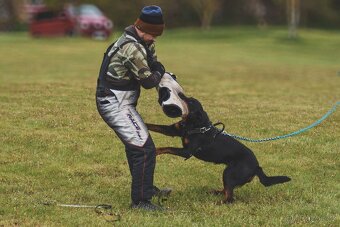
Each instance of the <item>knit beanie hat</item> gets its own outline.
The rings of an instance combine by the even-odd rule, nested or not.
[[[143,32],[147,33],[154,36],[160,36],[162,33],[164,28],[164,24],[162,12],[161,8],[158,6],[152,5],[150,6],[145,6],[142,10],[140,15],[137,19],[134,25],[140,30]]]

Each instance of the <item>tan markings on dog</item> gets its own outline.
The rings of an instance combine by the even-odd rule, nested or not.
[[[175,123],[175,127],[176,129],[180,129],[180,125],[179,122],[177,123]]]
[[[224,189],[223,191],[224,195],[223,203],[227,203],[228,199],[228,194],[227,190]]]
[[[224,199],[224,203],[232,203],[234,201],[233,196],[233,190],[231,190],[227,188],[225,189],[224,190],[224,194],[225,198]]]
[[[249,178],[248,183],[252,181],[255,176],[253,176]]]
[[[176,153],[172,150],[168,148],[156,148],[156,155],[167,154],[174,154]]]
[[[162,150],[164,150],[160,148],[156,148],[156,155],[158,155],[163,154]]]
[[[184,138],[184,144],[189,144],[189,139],[188,138]]]

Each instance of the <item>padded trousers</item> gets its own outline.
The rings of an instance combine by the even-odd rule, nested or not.
[[[133,203],[137,204],[141,201],[150,201],[154,193],[153,188],[154,168],[155,170],[156,157],[155,146],[146,126],[136,108],[136,102],[122,102],[114,95],[110,96],[104,97],[96,97],[97,108],[99,113],[108,126],[113,129],[125,146],[125,150],[132,178],[131,189],[131,198]]]

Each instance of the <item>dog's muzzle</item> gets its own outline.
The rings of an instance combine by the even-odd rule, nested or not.
[[[157,88],[159,97],[159,104],[160,104],[162,108],[164,113],[169,117],[173,118],[180,117],[184,117],[188,115],[188,109],[187,105],[179,96],[180,92],[184,94],[184,90],[183,89],[178,83],[171,75],[170,73],[166,72],[163,76]]]

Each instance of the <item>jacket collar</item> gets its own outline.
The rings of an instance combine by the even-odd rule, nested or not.
[[[137,40],[139,44],[140,42],[142,45],[146,45],[144,41],[138,36],[136,29],[134,25],[131,25],[129,26],[124,29],[125,33],[131,36]]]

